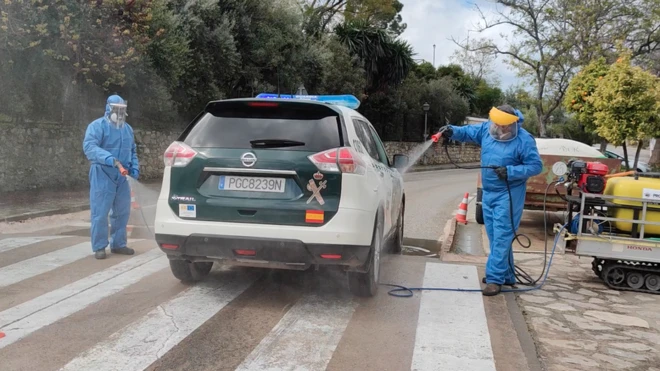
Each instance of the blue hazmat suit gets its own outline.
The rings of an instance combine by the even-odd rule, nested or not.
[[[483,191],[482,204],[484,223],[489,241],[490,251],[486,267],[486,282],[500,285],[507,284],[514,284],[516,280],[514,272],[512,243],[521,220],[525,200],[527,179],[541,173],[543,166],[534,137],[522,128],[524,118],[520,111],[515,110],[518,119],[518,135],[511,141],[497,141],[489,133],[489,129],[493,123],[489,120],[480,125],[451,126],[452,131],[451,140],[473,143],[481,146],[481,166],[487,166],[506,167],[508,180],[499,179],[494,169],[481,169],[482,187]],[[510,188],[513,211],[510,207],[507,181]],[[514,230],[511,224],[511,211],[513,215]]]
[[[139,164],[136,151],[133,129],[126,123],[118,127],[110,119],[111,104],[125,104],[124,100],[118,95],[112,95],[107,100],[105,115],[89,124],[86,131],[83,143],[84,153],[91,164],[89,173],[90,189],[91,231],[91,240],[93,252],[105,249],[109,244],[111,249],[127,248],[127,236],[126,229],[130,215],[131,203],[131,192],[126,176],[121,175],[119,169],[113,165],[116,159],[129,172],[129,176],[138,179],[139,175]],[[110,231],[111,238],[108,242],[108,217],[111,210]]]

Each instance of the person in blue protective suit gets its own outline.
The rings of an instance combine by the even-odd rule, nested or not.
[[[502,285],[515,285],[516,281],[512,245],[521,220],[525,201],[527,179],[542,172],[542,163],[534,137],[521,127],[524,119],[521,112],[508,105],[502,105],[490,111],[489,120],[480,125],[456,126],[446,126],[440,130],[445,141],[452,140],[463,142],[470,142],[481,146],[481,167],[481,171],[483,192],[482,203],[484,222],[490,246],[490,254],[487,261],[485,282],[486,286],[483,290],[483,295],[492,296],[500,293]],[[511,220],[513,216],[513,227]]]
[[[106,247],[110,246],[110,251],[117,254],[130,255],[134,254],[134,250],[127,247],[127,233],[126,229],[130,215],[131,195],[127,175],[137,180],[139,176],[139,164],[137,156],[133,130],[125,121],[127,104],[119,95],[112,95],[107,100],[104,117],[97,119],[88,125],[83,142],[83,150],[91,164],[89,174],[90,188],[91,234],[92,249],[97,259],[106,259]],[[110,213],[110,242],[108,238],[108,219]]]

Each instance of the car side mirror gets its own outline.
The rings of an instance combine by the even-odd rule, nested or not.
[[[406,155],[401,154],[397,154],[393,156],[393,167],[399,170],[403,170],[408,166],[409,162],[409,157]]]

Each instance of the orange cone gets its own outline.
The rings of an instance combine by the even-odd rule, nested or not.
[[[131,210],[138,210],[140,207],[136,199],[135,192],[132,187],[131,190]],[[133,229],[133,224],[129,218],[129,226],[128,224],[126,228],[127,230],[127,237],[131,237]],[[133,215],[133,213],[130,214]]]
[[[139,209],[139,206],[136,200],[135,193],[133,189],[131,189],[131,209],[134,210]]]
[[[462,201],[458,208],[458,210],[456,216],[456,221],[463,224],[467,225],[468,223],[467,218],[468,200],[469,196],[469,192],[466,192]]]

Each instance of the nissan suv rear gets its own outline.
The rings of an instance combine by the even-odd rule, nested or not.
[[[355,110],[336,104],[300,99],[250,99],[212,101],[164,153],[165,170],[157,208],[155,226],[157,244],[168,256],[173,275],[186,283],[201,280],[209,273],[215,261],[242,266],[302,270],[314,265],[336,265],[348,271],[350,291],[362,296],[373,296],[376,291],[383,241],[390,241],[395,251],[400,251],[403,235],[404,194],[401,173],[390,163],[380,139],[369,122]],[[406,156],[394,156],[398,169],[406,165]]]

